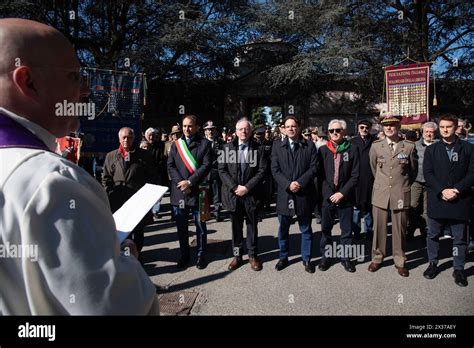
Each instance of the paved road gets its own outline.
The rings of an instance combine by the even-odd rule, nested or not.
[[[170,219],[169,212],[165,212],[157,222],[147,228],[144,252],[145,268],[153,282],[159,287],[158,293],[161,298],[162,308],[167,310],[169,314],[214,315],[474,315],[474,298],[471,293],[474,282],[474,254],[469,255],[466,270],[471,284],[464,289],[454,284],[452,274],[451,239],[442,240],[440,266],[443,271],[433,280],[427,280],[421,275],[427,266],[426,249],[419,237],[409,244],[407,253],[410,276],[404,279],[397,274],[391,257],[386,258],[382,269],[375,273],[368,272],[370,248],[368,243],[360,242],[361,247],[365,248],[366,259],[358,264],[356,273],[347,273],[338,262],[325,272],[318,270],[312,275],[304,271],[299,252],[300,239],[297,224],[292,225],[290,232],[290,266],[279,273],[274,268],[278,258],[277,234],[278,222],[274,214],[259,223],[259,239],[260,257],[264,263],[262,272],[252,271],[247,263],[234,272],[226,271],[232,257],[230,219],[218,223],[212,220],[208,223],[208,237],[210,241],[208,258],[210,262],[206,270],[198,270],[193,264],[184,270],[178,270],[175,266],[180,254],[175,224]],[[313,258],[317,263],[320,258],[318,247],[320,236],[320,225],[313,220],[314,241]],[[166,197],[163,202],[163,208],[167,210],[169,201]],[[340,232],[337,224],[333,232],[337,236]],[[165,309],[166,303],[171,305],[173,309]],[[190,231],[196,231],[191,223]],[[190,241],[195,238],[191,234]]]

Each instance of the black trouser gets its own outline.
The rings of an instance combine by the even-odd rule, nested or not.
[[[138,252],[141,253],[141,251],[144,245],[144,228],[143,226],[139,228],[138,227],[134,229],[128,238],[132,240],[133,240],[136,245]]]
[[[429,227],[427,235],[427,249],[429,262],[433,262],[437,264],[439,260],[438,258],[439,250],[439,237],[444,231],[446,227],[449,227],[453,237],[453,266],[454,270],[463,270],[465,265],[467,238],[467,222],[458,220],[448,219],[435,219],[428,217],[428,223]]]
[[[258,254],[257,246],[258,232],[257,226],[258,220],[258,212],[255,206],[251,207],[245,207],[243,199],[237,197],[235,211],[231,213],[232,234],[233,254],[235,256],[242,256],[243,252],[243,224],[245,218],[247,229],[246,246],[249,257],[256,257]]]
[[[146,226],[153,223],[153,218],[150,212],[148,212],[132,232],[129,237],[129,239],[132,239],[135,243],[137,247],[138,252],[141,253],[141,251],[144,245],[144,230]]]
[[[219,215],[220,214],[221,206],[221,187],[222,183],[218,174],[217,170],[213,169],[212,169],[210,186],[212,195],[212,202],[214,206],[214,211],[213,211],[215,215]]]

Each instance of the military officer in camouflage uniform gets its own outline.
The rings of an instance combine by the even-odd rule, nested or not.
[[[410,188],[417,175],[418,161],[415,144],[411,141],[403,140],[399,137],[400,122],[401,118],[396,117],[386,114],[381,121],[385,135],[384,139],[374,141],[369,153],[370,165],[375,178],[372,195],[374,226],[374,233],[372,251],[372,261],[368,269],[372,273],[379,269],[386,254],[387,224],[388,216],[390,211],[392,223],[392,245],[394,264],[400,276],[407,277],[409,273],[405,266],[405,242],[408,212],[410,205]]]

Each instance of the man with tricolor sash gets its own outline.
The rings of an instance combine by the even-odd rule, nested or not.
[[[171,179],[171,204],[176,221],[181,255],[177,264],[177,268],[185,268],[190,260],[190,251],[188,231],[188,217],[191,210],[196,228],[197,259],[196,266],[200,270],[206,268],[205,254],[207,241],[207,234],[206,221],[209,215],[209,205],[208,190],[204,182],[211,168],[212,163],[211,150],[211,143],[198,134],[198,128],[197,117],[193,115],[186,115],[183,119],[182,126],[183,136],[172,144],[168,159],[168,172]]]

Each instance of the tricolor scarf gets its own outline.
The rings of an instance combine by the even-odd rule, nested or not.
[[[183,138],[179,138],[179,139],[175,141],[176,147],[181,158],[191,175],[197,170],[197,162],[189,150],[187,146],[186,142]]]
[[[327,145],[328,149],[333,153],[334,157],[334,159],[336,158],[338,153],[340,153],[344,152],[348,149],[350,148],[351,144],[349,141],[345,140],[339,145],[338,144],[336,149],[334,146],[334,144],[332,141],[328,141],[326,145]]]
[[[175,142],[178,153],[191,175],[197,170],[197,161],[189,150],[186,142],[182,137],[175,141]],[[199,220],[204,222],[210,219],[210,208],[209,193],[209,189],[207,185],[199,185],[198,205],[199,209]]]

